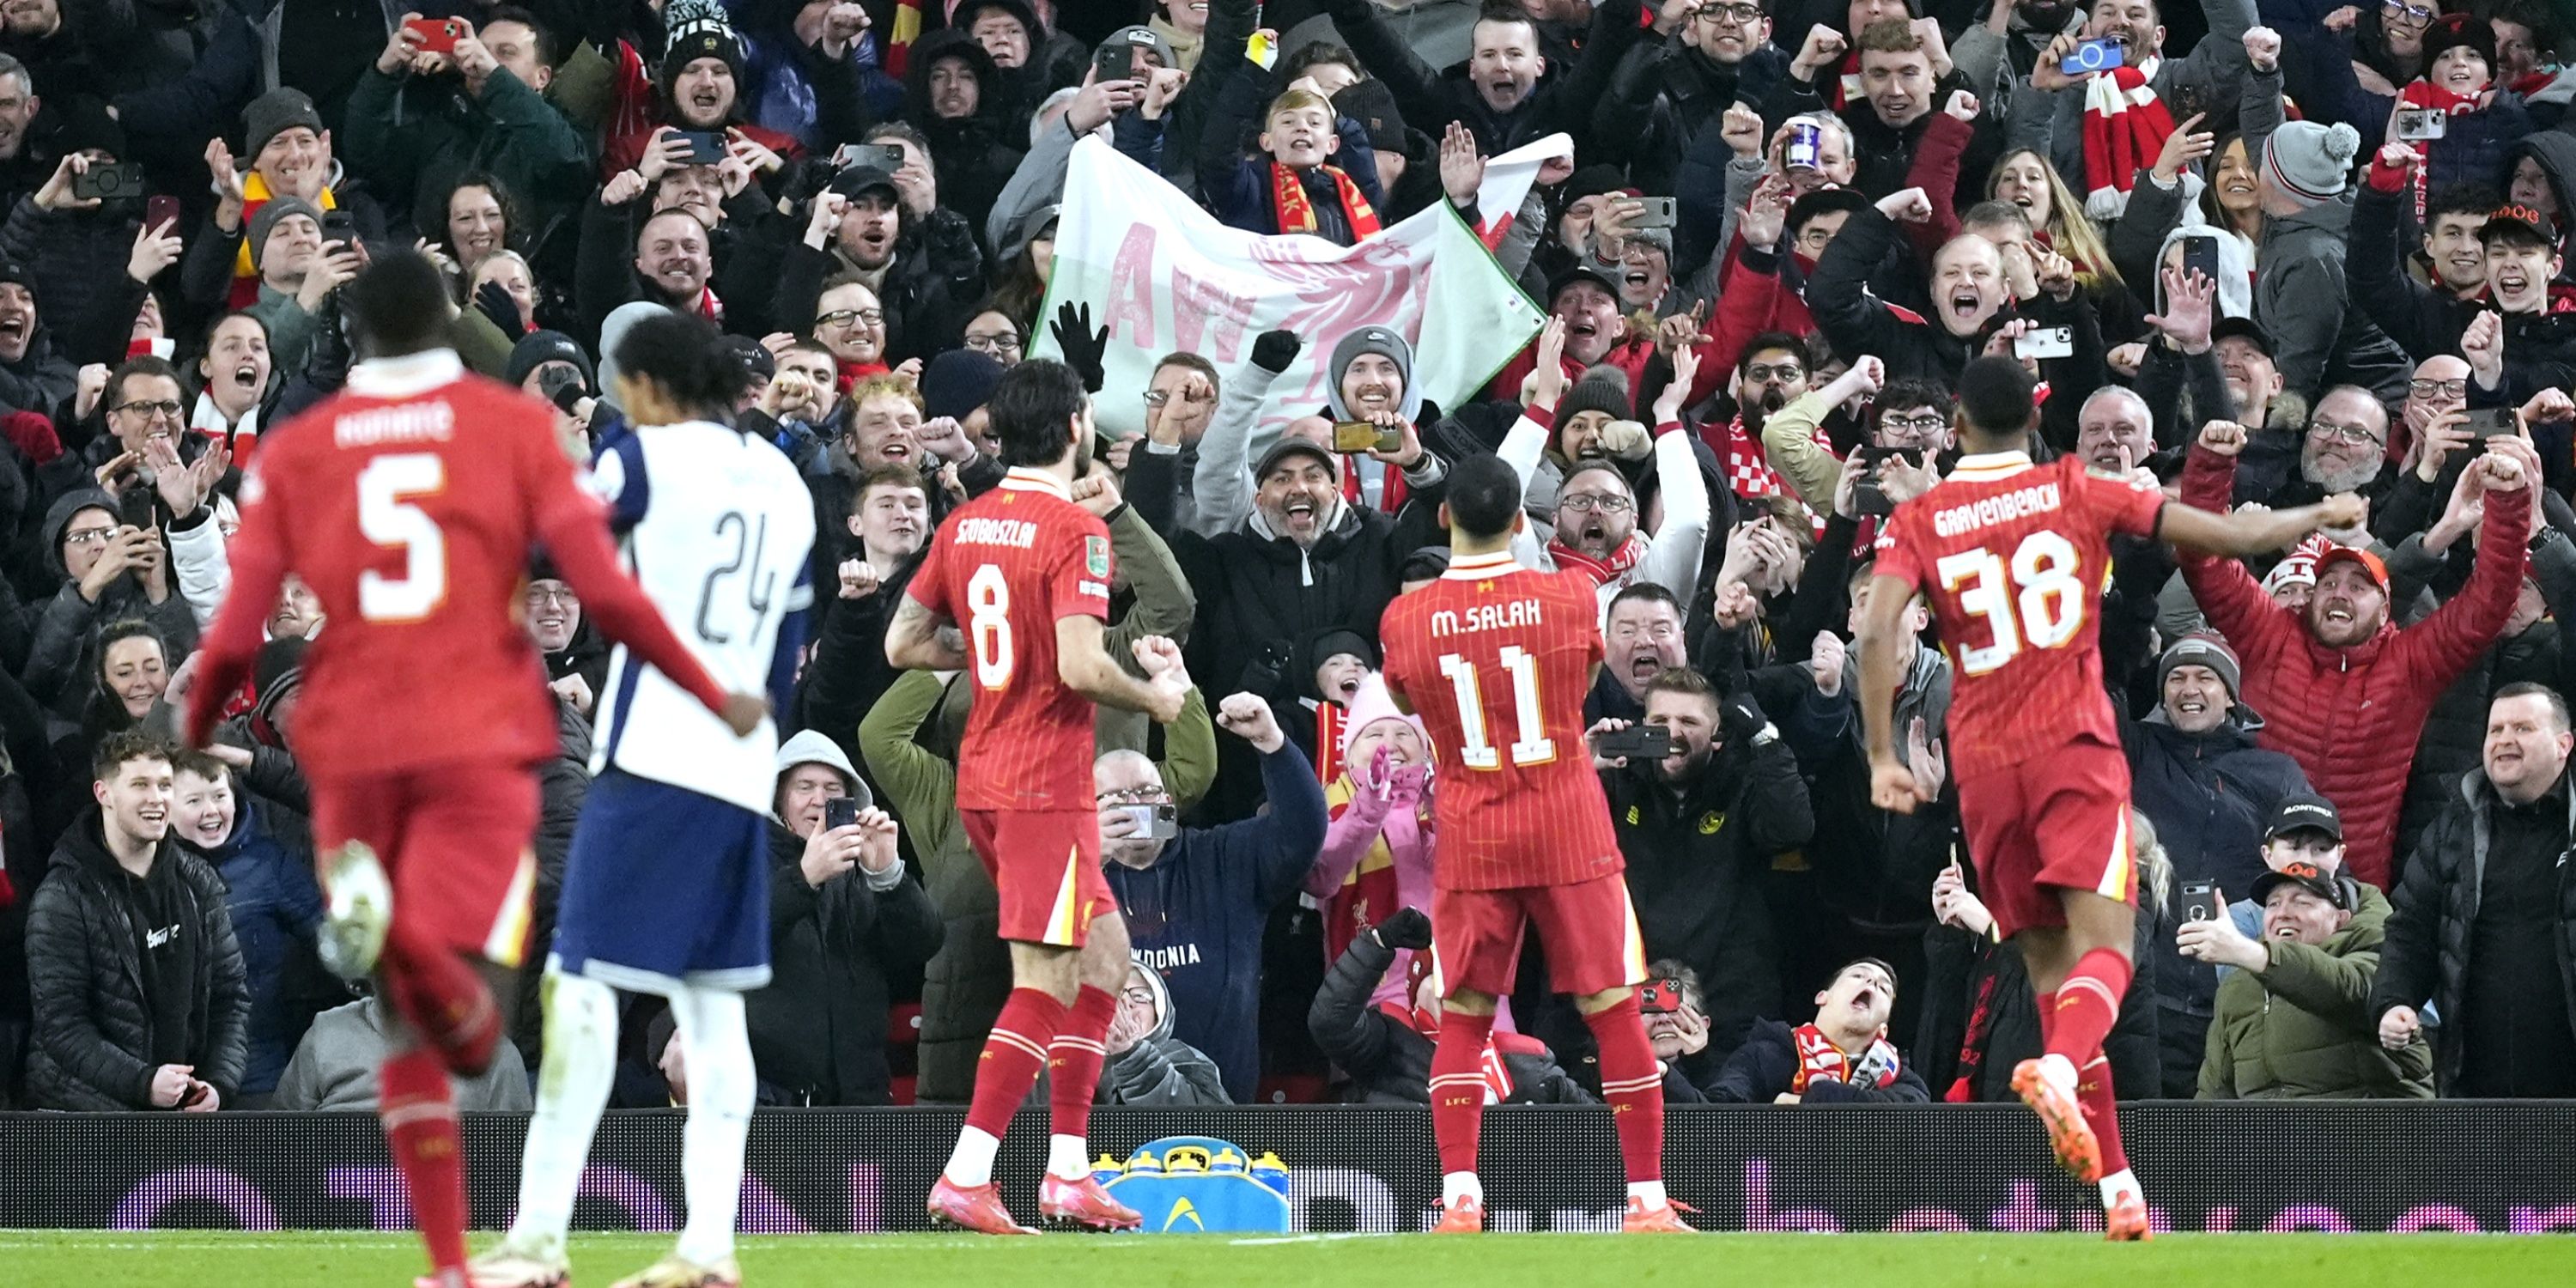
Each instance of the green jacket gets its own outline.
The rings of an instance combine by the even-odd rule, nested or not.
[[[2346,928],[2319,946],[2265,939],[2271,963],[2260,972],[2230,971],[2219,987],[2198,1090],[2199,1099],[2432,1098],[2432,1052],[2420,1037],[2403,1051],[2391,1052],[2380,1046],[2369,1005],[2390,905],[2378,888],[2363,884],[2360,909]]]
[[[446,230],[446,202],[459,177],[482,170],[497,177],[524,211],[526,226],[511,228],[513,243],[534,246],[546,224],[585,198],[596,183],[589,148],[567,117],[505,69],[494,71],[478,95],[469,96],[460,77],[388,76],[370,67],[351,94],[341,138],[349,166],[377,178],[391,201],[409,200],[408,212],[415,229],[437,241]]]

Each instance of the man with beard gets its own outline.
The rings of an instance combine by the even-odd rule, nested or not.
[[[1790,489],[1769,461],[1765,446],[1767,425],[1772,416],[1809,392],[1808,350],[1799,338],[1781,331],[1756,336],[1744,346],[1734,373],[1732,395],[1738,411],[1725,426],[1703,430],[1718,453],[1723,477],[1738,495],[1747,498],[1784,494]],[[1820,449],[1829,451],[1819,423],[1810,423],[1811,440]]]
[[[2461,592],[2425,619],[2400,630],[2392,619],[2388,576],[2379,558],[2365,549],[2339,545],[2318,557],[2317,581],[2304,618],[2280,612],[2240,561],[2186,553],[2179,560],[2194,599],[2243,660],[2244,698],[2268,716],[2259,741],[2296,759],[2318,791],[2334,801],[2344,818],[2352,870],[2362,880],[2386,889],[2392,869],[2392,843],[2409,771],[2427,717],[2445,689],[2495,642],[2521,589],[2539,463],[2528,443],[2499,436],[2467,467],[2484,506],[2476,564]],[[2190,453],[2181,486],[2183,503],[2215,510],[2225,505],[2245,430],[2228,422],[2211,422]],[[2328,468],[2357,468],[2346,451]]]
[[[720,307],[709,287],[714,274],[709,227],[690,210],[676,208],[657,212],[642,223],[635,238],[632,264],[637,285],[636,297],[674,311],[714,318],[720,315]]]
[[[669,36],[654,84],[659,112],[624,134],[611,134],[601,152],[601,174],[609,178],[640,163],[662,128],[740,136],[790,163],[803,157],[803,149],[796,139],[747,121],[741,110],[740,88],[744,72],[744,55],[740,40],[716,0],[673,0],[662,17]],[[843,124],[839,134],[853,133],[865,118],[854,80],[832,86],[839,94],[818,97],[817,110],[823,120]],[[640,80],[646,71],[632,45],[619,45],[620,80]],[[620,125],[634,117],[621,115]]]
[[[965,216],[973,226],[982,227],[1024,153],[1025,132],[1009,111],[1010,96],[989,53],[965,33],[950,30],[928,34],[912,49],[907,74],[906,119],[926,136],[942,185],[943,203]]]
[[[1287,739],[1268,700],[1238,692],[1219,701],[1214,722],[1256,752],[1270,808],[1260,816],[1214,827],[1157,830],[1151,820],[1174,803],[1155,761],[1134,750],[1114,750],[1098,758],[1094,770],[1104,875],[1130,925],[1135,960],[1160,974],[1172,993],[1176,1036],[1210,1056],[1236,1103],[1252,1103],[1259,1075],[1258,1019],[1263,935],[1273,909],[1294,898],[1323,845],[1328,819],[1323,790],[1306,755]]]
[[[1525,524],[1512,540],[1513,554],[1525,568],[1584,571],[1594,582],[1605,614],[1611,597],[1630,585],[1646,581],[1670,589],[1695,587],[1711,523],[1711,498],[1689,435],[1682,429],[1680,403],[1696,372],[1696,354],[1686,347],[1675,354],[1675,377],[1657,397],[1652,455],[1664,514],[1659,531],[1645,533],[1636,489],[1595,437],[1594,451],[1571,465],[1556,491],[1552,532],[1544,541],[1534,525]],[[1535,350],[1537,365],[1524,411],[1496,453],[1520,476],[1525,493],[1536,473],[1567,389],[1561,356],[1569,342],[1564,322],[1551,319],[1543,328]]]
[[[2201,110],[2209,115],[2206,130],[2231,127],[2247,74],[2277,76],[2278,36],[2270,37],[2271,67],[2255,68],[2247,33],[2254,28],[2255,6],[2239,0],[2200,0],[2206,33],[2184,56],[2167,57],[2161,0],[2091,0],[2088,18],[2064,28],[2028,66],[2027,75],[2033,89],[2051,93],[2053,114],[2046,126],[2056,168],[2080,193],[2101,190],[2111,176],[2088,166],[2087,156],[2094,143],[2110,141],[2091,131],[2086,109],[2089,76],[2068,76],[2061,62],[2084,38],[2111,38],[2123,43],[2125,65],[2143,74],[2145,90],[2175,123]]]
[[[857,723],[901,674],[885,662],[884,638],[887,625],[933,529],[926,482],[908,465],[890,463],[871,467],[862,475],[842,524],[857,544],[834,568],[837,592],[823,616],[815,650],[799,696],[798,724],[822,732],[848,752],[854,749]]]
[[[831,285],[852,281],[865,286],[880,300],[880,363],[897,364],[912,358],[927,359],[961,332],[982,294],[983,257],[967,219],[945,206],[919,204],[937,191],[929,152],[907,128],[889,126],[879,142],[906,150],[905,166],[892,172],[867,162],[844,169],[813,201],[804,235],[785,251],[775,289],[774,315],[782,319],[821,318],[820,298]]]
[[[1708,990],[1709,1048],[1720,1062],[1740,1044],[1756,1019],[1780,1013],[1781,982],[1770,908],[1763,885],[1774,856],[1808,843],[1814,820],[1797,760],[1748,692],[1721,698],[1706,678],[1685,666],[1664,669],[1644,686],[1644,724],[1668,732],[1673,753],[1654,762],[1596,762],[1626,869],[1626,880],[1648,957],[1677,958],[1696,971]],[[1630,720],[1596,722],[1591,732],[1628,728]]]
[[[2159,659],[2158,707],[2142,720],[2122,723],[2122,740],[2132,777],[2132,803],[2154,826],[2178,882],[2209,881],[2232,898],[2246,893],[2261,874],[2265,821],[2282,800],[2309,790],[2305,774],[2288,755],[2256,746],[2265,721],[2235,697],[2243,681],[2237,655],[2215,636],[2194,633],[2175,642]],[[2207,1038],[2218,979],[2216,971],[2183,958],[2171,932],[2179,917],[2179,901],[2170,901],[2159,915],[2160,929],[2148,937],[2159,948],[2152,970],[2164,1096],[2189,1098]]]
[[[1596,6],[1581,54],[1553,78],[1542,81],[1553,68],[1540,49],[1536,25],[1524,13],[1489,7],[1475,23],[1469,60],[1442,72],[1431,67],[1408,46],[1370,0],[1321,0],[1345,42],[1391,92],[1404,121],[1435,138],[1453,121],[1464,124],[1475,137],[1478,151],[1491,157],[1561,131],[1572,136],[1579,156],[1594,150],[1596,116],[1622,58],[1650,35],[1638,0],[1606,0]]]
[[[1726,109],[1735,103],[1761,103],[1787,71],[1788,56],[1771,43],[1773,28],[1769,0],[1710,0],[1684,12],[1669,41],[1651,45],[1621,64],[1604,111],[1620,123],[1645,121],[1643,130],[1624,128],[1606,132],[1607,161],[1627,160],[1631,176],[1645,192],[1674,192],[1681,160],[1707,131],[1717,128]]]

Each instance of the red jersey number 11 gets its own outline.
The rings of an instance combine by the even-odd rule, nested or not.
[[[2055,531],[2038,531],[2025,538],[2011,555],[2008,578],[2005,558],[1981,546],[1941,557],[1935,567],[1943,589],[1956,591],[1963,581],[1971,584],[1956,597],[1961,612],[1987,621],[1993,642],[1987,646],[1962,648],[1958,659],[1968,675],[1986,674],[2007,664],[2027,644],[2038,649],[2057,649],[2072,640],[2081,624],[2084,598],[2078,575],[2081,558],[2071,542]]]
[[[1509,748],[1513,765],[1521,766],[1547,763],[1555,758],[1555,743],[1546,736],[1541,711],[1537,659],[1518,646],[1506,646],[1500,650],[1499,661],[1510,678],[1519,737]],[[1451,653],[1438,658],[1439,672],[1451,681],[1459,710],[1462,734],[1461,761],[1469,769],[1492,770],[1500,768],[1500,758],[1488,735],[1477,668],[1459,654]]]

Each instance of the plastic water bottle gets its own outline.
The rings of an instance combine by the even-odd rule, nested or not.
[[[1093,1164],[1091,1174],[1094,1181],[1104,1187],[1117,1180],[1124,1174],[1119,1160],[1114,1156],[1103,1154]]]
[[[1243,1156],[1232,1147],[1228,1146],[1220,1149],[1214,1156],[1209,1167],[1211,1174],[1242,1174],[1247,1170]]]
[[[1289,1175],[1287,1167],[1274,1151],[1264,1151],[1251,1165],[1249,1171],[1253,1178],[1284,1197],[1289,1194]]]
[[[1126,1173],[1130,1175],[1160,1175],[1163,1170],[1161,1159],[1148,1148],[1139,1148],[1128,1160],[1125,1167]]]

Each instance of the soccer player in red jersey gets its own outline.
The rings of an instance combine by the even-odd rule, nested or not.
[[[756,728],[767,700],[722,692],[615,561],[601,505],[579,487],[544,403],[465,371],[443,338],[454,312],[437,269],[416,253],[386,256],[341,293],[364,356],[341,393],[269,433],[242,487],[243,523],[229,551],[233,582],[203,647],[200,675],[187,696],[187,741],[202,747],[223,703],[247,675],[283,578],[295,573],[321,602],[330,626],[311,646],[295,726],[296,749],[309,782],[331,916],[323,934],[326,957],[345,974],[374,971],[400,1027],[381,1072],[380,1115],[434,1267],[424,1286],[465,1288],[465,1204],[459,1132],[447,1075],[481,1073],[507,1025],[486,970],[515,971],[526,948],[538,798],[533,766],[560,754],[553,706],[542,664],[518,619],[524,572],[541,544],[599,626],[723,715],[737,734]]]
[[[1524,932],[1534,925],[1547,948],[1550,983],[1573,994],[1599,1044],[1601,1087],[1612,1109],[1629,1182],[1624,1230],[1689,1232],[1664,1195],[1660,1177],[1663,1119],[1660,1072],[1645,1033],[1634,985],[1646,975],[1643,949],[1603,791],[1585,745],[1582,706],[1604,656],[1596,585],[1582,572],[1542,573],[1518,566],[1509,550],[1524,521],[1519,478],[1498,456],[1463,459],[1452,471],[1443,515],[1451,535],[1451,563],[1439,582],[1393,601],[1380,622],[1387,686],[1401,707],[1420,713],[1435,749],[1440,850],[1431,913],[1435,964],[1446,990],[1430,1080],[1433,1122],[1444,1174],[1442,1233],[1482,1229],[1482,1190],[1474,1168],[1487,1086],[1482,1073],[1500,996],[1511,992]]]
[[[1899,687],[1905,616],[1915,595],[1927,597],[1957,677],[1946,730],[1966,841],[1999,933],[2019,940],[2038,999],[2045,1055],[2017,1066],[2012,1086],[2042,1118],[2059,1161],[2081,1181],[2100,1184],[2111,1239],[2147,1238],[2147,1208],[2120,1146],[2110,1071],[2101,1049],[2131,977],[2135,890],[2128,829],[2129,779],[2097,647],[2100,597],[2110,571],[2109,536],[2118,531],[2232,556],[2286,548],[2317,528],[2358,525],[2367,514],[2352,495],[2293,510],[2219,516],[2168,501],[2150,481],[2093,472],[2074,456],[2035,466],[2023,451],[2038,427],[2033,379],[2017,360],[1988,356],[1965,368],[1954,420],[1965,455],[1947,480],[1899,507],[1882,530],[1862,627],[1860,695],[1876,805],[1910,814],[1918,800],[1914,777],[1894,754],[1893,697]],[[2214,423],[2204,434],[2242,430]]]
[[[1000,936],[1010,943],[1014,985],[984,1049],[965,1127],[926,1207],[936,1222],[987,1234],[1025,1234],[1000,1199],[990,1171],[1000,1139],[1043,1067],[1050,1077],[1051,1140],[1039,1214],[1052,1225],[1093,1230],[1136,1228],[1141,1219],[1090,1178],[1087,1119],[1129,963],[1128,937],[1104,877],[1093,778],[1096,702],[1147,713],[1163,724],[1177,718],[1192,687],[1176,644],[1162,636],[1138,640],[1134,652],[1147,680],[1129,676],[1103,645],[1114,568],[1106,524],[1071,500],[1073,483],[1089,472],[1093,416],[1081,380],[1063,363],[1032,359],[1005,373],[986,406],[1007,474],[1001,485],[959,508],[938,531],[888,629],[885,653],[894,666],[967,672],[977,689],[959,757],[957,799],[965,829],[1000,894]]]

